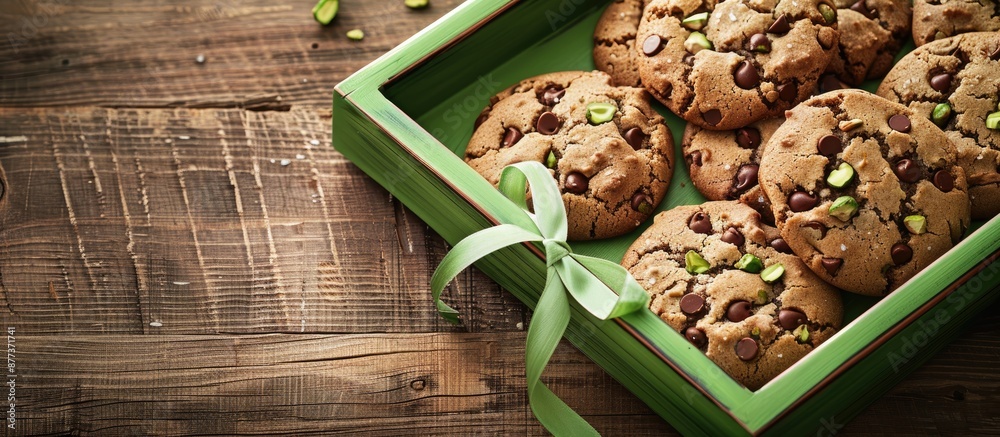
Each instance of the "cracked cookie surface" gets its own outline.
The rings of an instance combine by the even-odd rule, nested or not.
[[[841,33],[838,52],[832,59],[827,69],[845,83],[856,86],[861,84],[864,80],[883,77],[892,67],[896,55],[911,35],[911,7],[908,2],[896,0],[834,0],[838,10],[838,29]]]
[[[613,237],[632,230],[651,215],[664,196],[673,172],[673,145],[671,133],[661,116],[650,107],[648,92],[639,88],[613,86],[606,73],[578,71],[546,74],[524,80],[498,94],[477,120],[475,130],[465,153],[466,162],[496,187],[503,167],[516,162],[535,161],[545,164],[557,181],[567,212],[570,240],[583,240]]]
[[[912,36],[915,43],[918,47],[929,42],[969,32],[994,31],[1000,30],[1000,1],[996,0],[913,0]]]
[[[761,224],[759,213],[744,205],[730,200],[678,207],[658,214],[649,228],[635,240],[624,256],[622,264],[651,296],[650,309],[736,380],[753,390],[762,386],[834,334],[842,324],[843,308],[839,291],[818,278],[794,255],[780,252],[772,247],[778,238],[776,229]],[[782,275],[774,274],[779,264],[783,269]],[[701,266],[692,273],[691,265]]]
[[[906,105],[917,114],[936,122],[956,145],[958,152],[958,161],[967,174],[973,219],[988,219],[1000,213],[1000,129],[987,129],[986,120],[990,114],[1000,112],[1000,32],[980,32],[965,34],[927,44],[918,48],[900,60],[880,86],[877,93],[884,98]]]
[[[692,123],[687,124],[682,141],[683,154],[685,158],[693,185],[709,200],[737,200],[751,207],[762,215],[763,222],[774,225],[770,204],[758,183],[759,164],[765,146],[773,133],[784,121],[784,117],[775,117],[762,120],[736,130],[717,131],[704,129]]]
[[[969,224],[970,211],[965,174],[958,165],[956,147],[930,120],[906,107],[860,90],[842,90],[821,95],[808,100],[787,113],[787,120],[772,136],[761,162],[760,183],[769,198],[778,228],[790,247],[819,276],[837,287],[860,294],[881,296],[895,289],[956,244]]]
[[[839,33],[836,29],[836,10],[831,0],[734,0],[719,2],[712,0],[652,0],[646,5],[636,38],[640,76],[644,86],[673,112],[687,121],[709,129],[734,129],[764,118],[778,115],[809,96],[837,48]]]
[[[615,85],[626,86],[640,86],[641,82],[638,71],[638,53],[635,46],[636,35],[646,0],[618,0],[611,3],[605,10],[595,27],[593,56],[596,68],[609,74]]]

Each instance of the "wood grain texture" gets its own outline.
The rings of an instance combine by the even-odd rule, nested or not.
[[[0,326],[16,326],[19,433],[45,435],[214,434],[545,435],[527,407],[522,348],[529,314],[523,305],[473,268],[447,290],[449,302],[462,311],[466,324],[456,328],[438,318],[429,299],[428,278],[448,247],[416,217],[330,147],[330,98],[335,84],[459,4],[458,0],[433,0],[429,10],[409,11],[398,1],[342,1],[340,17],[327,29],[314,24],[309,13],[313,1],[159,0],[133,1],[9,0],[0,7],[0,171],[5,190],[0,200]],[[1000,423],[1000,304],[995,304],[960,338],[848,424],[837,433],[994,433]],[[673,435],[674,430],[574,348],[561,344],[544,376],[551,388],[606,435]],[[367,38],[355,43],[342,36],[350,28],[364,28]]]

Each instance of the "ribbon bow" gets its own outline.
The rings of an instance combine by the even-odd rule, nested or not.
[[[503,224],[476,232],[459,242],[444,258],[431,278],[433,300],[442,317],[452,323],[458,323],[458,312],[440,300],[441,291],[458,273],[488,254],[508,246],[525,242],[541,242],[546,254],[547,275],[546,284],[537,304],[527,333],[526,354],[526,374],[529,403],[537,419],[554,435],[600,435],[587,422],[540,382],[541,373],[548,363],[570,320],[570,305],[567,292],[589,313],[600,320],[616,318],[646,307],[650,298],[629,273],[619,265],[603,259],[574,254],[566,242],[567,230],[566,213],[560,193],[546,167],[537,162],[523,162],[504,167],[499,184],[500,191],[528,214],[534,225],[531,230],[510,224]],[[535,214],[529,213],[525,193],[530,186]]]

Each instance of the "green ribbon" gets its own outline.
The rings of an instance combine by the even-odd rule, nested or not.
[[[567,230],[566,214],[560,192],[548,170],[539,162],[523,162],[510,165],[502,171],[499,190],[528,214],[534,225],[530,230],[511,224],[503,224],[477,232],[460,241],[444,258],[431,278],[433,300],[442,317],[453,323],[459,323],[459,313],[439,299],[442,291],[455,276],[481,258],[504,247],[525,242],[540,242],[546,254],[547,275],[546,284],[536,306],[527,334],[526,353],[526,376],[529,402],[537,419],[554,435],[600,435],[588,423],[541,383],[540,378],[569,323],[571,311],[567,291],[581,307],[600,320],[616,318],[646,307],[649,301],[647,294],[627,271],[619,265],[603,259],[574,254],[566,242]],[[528,212],[525,190],[530,186],[535,214]]]

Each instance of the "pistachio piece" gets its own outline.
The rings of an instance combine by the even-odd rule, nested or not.
[[[553,169],[555,168],[557,163],[557,159],[553,151],[550,151],[546,159],[546,160],[545,164],[547,168]]]
[[[360,29],[352,29],[346,33],[346,36],[350,39],[355,41],[359,41],[363,39],[365,35],[364,36],[364,32]]]
[[[419,9],[424,8],[428,6],[429,2],[428,0],[404,0],[404,4],[408,7],[412,9]]]
[[[926,218],[921,215],[911,215],[904,218],[904,225],[910,233],[918,235],[926,232]]]
[[[758,294],[756,303],[759,305],[765,305],[768,301],[768,294],[766,290],[762,289],[760,289],[759,291],[758,289]]]
[[[845,162],[839,165],[838,168],[830,172],[827,179],[827,183],[831,186],[837,188],[842,188],[849,184],[855,175],[855,171],[851,165]]]
[[[705,35],[699,32],[692,32],[685,41],[684,44],[685,49],[690,53],[694,54],[703,49],[707,49],[711,50],[713,47],[712,43],[709,41]]]
[[[747,253],[743,255],[733,266],[737,269],[751,273],[759,273],[763,268],[763,264],[760,259],[752,254]]]
[[[704,273],[711,269],[711,265],[699,254],[692,250],[686,253],[685,257],[686,271],[692,274],[699,274]]]
[[[599,102],[595,102],[587,105],[586,112],[586,117],[591,125],[598,125],[612,120],[618,108],[613,103]]]
[[[780,279],[783,275],[785,271],[784,267],[781,263],[777,263],[770,266],[763,270],[760,274],[762,280],[767,283],[773,283]]]
[[[997,130],[1000,129],[1000,111],[989,114],[986,118],[986,127],[993,130]]]
[[[694,14],[682,20],[682,26],[690,30],[701,30],[704,26],[708,19],[708,12],[703,12],[701,13]]]
[[[835,200],[829,209],[829,214],[834,217],[846,222],[857,212],[859,205],[853,197],[849,196],[841,196]]]
[[[758,327],[754,327],[751,331],[751,336],[755,339],[759,339],[761,332],[760,328]]]
[[[931,118],[934,123],[940,127],[944,126],[947,122],[948,118],[951,116],[952,110],[951,106],[947,103],[940,103],[933,108]]]
[[[836,10],[831,6],[825,3],[822,3],[817,6],[819,11],[823,17],[826,24],[833,24],[837,19]]]
[[[339,4],[339,0],[319,0],[312,10],[312,13],[316,21],[324,25],[329,24],[334,18],[338,12]]]
[[[803,324],[797,327],[792,333],[796,338],[796,342],[803,343],[809,341],[809,332],[807,326]]]

